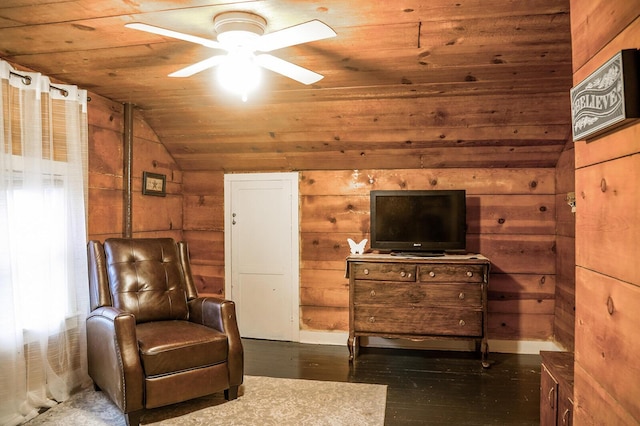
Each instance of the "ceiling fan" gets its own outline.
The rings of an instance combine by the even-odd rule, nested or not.
[[[170,77],[188,77],[205,70],[216,66],[235,61],[247,64],[253,63],[259,66],[270,70],[307,85],[314,83],[322,79],[322,75],[279,58],[268,53],[281,48],[324,39],[336,36],[335,30],[318,20],[314,20],[270,33],[265,34],[266,20],[261,16],[248,12],[224,12],[214,17],[214,28],[217,35],[217,40],[213,40],[166,29],[142,23],[127,23],[126,27],[199,44],[208,48],[226,50],[226,54],[215,55],[209,58],[169,74]]]

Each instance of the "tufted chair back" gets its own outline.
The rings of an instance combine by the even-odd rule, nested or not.
[[[137,323],[164,320],[188,320],[187,296],[185,274],[179,258],[176,244],[169,238],[162,239],[135,240],[117,239],[105,241],[104,248],[106,259],[109,288],[113,307],[129,312],[135,315]]]

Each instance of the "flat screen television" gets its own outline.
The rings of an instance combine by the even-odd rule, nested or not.
[[[440,255],[446,252],[464,252],[466,248],[466,190],[375,190],[370,192],[370,245],[373,250],[389,251],[393,254]]]

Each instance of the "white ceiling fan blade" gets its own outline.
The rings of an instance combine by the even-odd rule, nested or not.
[[[169,77],[189,77],[197,73],[216,66],[222,63],[227,57],[226,55],[216,55],[204,60],[189,66],[177,71],[170,74],[169,73]]]
[[[309,70],[289,62],[283,60],[268,54],[260,54],[255,57],[256,62],[261,66],[275,72],[307,85],[312,84],[322,79],[322,75]]]
[[[134,22],[136,23],[129,23],[125,24],[125,27],[173,38],[199,44],[206,47],[217,49],[223,49],[222,44],[214,40],[207,39],[200,37],[182,33],[146,24]]]
[[[282,48],[299,44],[335,37],[336,35],[335,31],[327,25],[322,22],[317,20],[307,22],[260,36],[257,50],[264,52],[268,52]]]

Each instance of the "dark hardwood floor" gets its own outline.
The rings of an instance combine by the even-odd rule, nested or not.
[[[245,374],[249,375],[378,384],[388,385],[385,425],[539,425],[539,403],[540,359],[539,355],[489,354],[493,365],[488,369],[483,369],[477,355],[469,352],[431,351],[373,348],[362,348],[354,366],[349,365],[347,346],[335,346],[304,344],[251,339],[243,339],[245,355]]]

